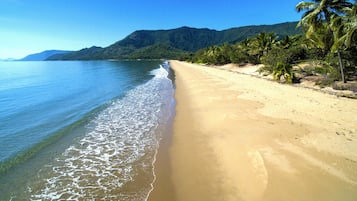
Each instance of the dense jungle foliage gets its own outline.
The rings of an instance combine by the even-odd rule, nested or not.
[[[265,66],[261,71],[266,71],[275,75],[281,74],[280,70],[284,69],[286,81],[291,82],[294,80],[294,69],[290,66],[298,63],[307,62],[314,63],[314,68],[305,73],[318,73],[323,75],[325,84],[329,84],[340,79],[344,82],[357,79],[357,10],[356,1],[353,2],[344,0],[315,0],[310,2],[304,1],[296,5],[297,12],[304,12],[300,21],[297,26],[302,28],[305,34],[299,34],[291,36],[288,35],[283,37],[279,36],[273,32],[262,32],[255,36],[234,44],[224,43],[226,44],[212,46],[199,50],[188,59],[191,62],[221,65],[229,63],[235,63],[241,65],[249,63],[258,64],[265,64]],[[280,76],[275,77],[280,80]]]

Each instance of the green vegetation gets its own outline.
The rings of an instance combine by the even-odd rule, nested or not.
[[[139,58],[144,59],[149,59],[166,58],[170,59],[173,58],[186,58],[189,54],[190,53],[174,48],[167,44],[158,43],[153,45],[146,47],[140,49],[131,54],[128,58],[133,59]]]
[[[235,63],[240,65],[244,65],[249,63],[258,64],[262,63],[266,66],[260,70],[262,72],[266,72],[274,75],[279,80],[284,77],[286,82],[292,82],[293,76],[292,65],[299,61],[302,61],[308,58],[308,49],[303,42],[305,39],[303,35],[299,35],[279,37],[274,32],[266,33],[262,32],[255,36],[234,44],[230,44],[226,43],[219,46],[212,46],[198,51],[188,60],[192,62],[220,65],[231,63]]]
[[[189,58],[189,55],[198,50],[207,47],[226,43],[230,44],[238,42],[262,32],[276,32],[280,37],[293,34],[301,33],[301,29],[296,29],[297,22],[290,22],[281,24],[271,25],[251,26],[228,29],[228,30],[219,31],[207,29],[199,29],[187,27],[183,27],[175,29],[151,31],[145,30],[135,31],[124,39],[104,48],[96,47],[86,48],[79,51],[68,53],[70,54],[56,55],[48,58],[48,60],[89,60],[112,59],[139,59],[152,58],[159,59],[163,58],[168,59],[182,59]]]
[[[298,25],[303,27],[307,38],[316,46],[322,49],[323,56],[327,56],[329,54],[337,54],[341,75],[342,81],[346,83],[344,72],[344,70],[341,53],[342,50],[347,50],[353,46],[356,47],[356,35],[355,31],[357,26],[356,14],[356,1],[354,4],[346,0],[316,0],[312,2],[300,2],[296,7],[297,11],[306,11]],[[356,50],[350,49],[350,53],[355,53],[352,55],[357,55],[355,51]]]
[[[292,71],[292,65],[290,64],[279,62],[275,65],[273,69],[273,73],[274,79],[280,81],[282,76],[286,81],[288,83],[292,83],[293,77],[294,77],[294,73]]]
[[[278,81],[292,82],[311,76],[319,76],[316,82],[321,85],[329,85],[337,81],[357,80],[357,3],[347,0],[313,0],[311,1],[302,1],[296,5],[296,10],[303,13],[300,22],[292,22],[273,25],[249,26],[219,31],[214,30],[183,27],[177,29],[152,31],[144,30],[136,31],[125,38],[105,48],[97,47],[88,48],[66,54],[50,56],[49,60],[89,60],[112,59],[174,59],[187,60],[192,62],[221,65],[229,63],[244,65],[248,63],[265,65],[260,71],[265,74],[272,74]],[[304,63],[304,67],[296,68],[296,64]]]
[[[90,48],[85,48],[79,51],[67,53],[68,54],[56,54],[46,59],[48,60],[96,60],[101,58],[101,53],[103,49],[104,48],[94,46]]]
[[[318,75],[324,78],[317,83],[323,84],[330,84],[341,79],[344,82],[357,79],[357,3],[345,0],[314,0],[310,2],[301,2],[295,6],[298,12],[305,11],[297,27],[302,28],[304,34],[291,34],[283,36],[275,34],[274,32],[262,32],[256,35],[236,43],[211,46],[203,49],[199,50],[188,59],[190,62],[213,64],[220,65],[228,63],[235,63],[241,65],[249,63],[261,63],[265,65],[260,71],[273,75],[275,79],[280,80],[284,77],[284,81],[291,83],[293,80],[295,72],[300,75],[307,76]],[[298,69],[291,67],[299,63],[305,63],[316,64],[311,67],[303,69]]]

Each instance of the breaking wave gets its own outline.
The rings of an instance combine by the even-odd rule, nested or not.
[[[167,61],[157,69],[150,72],[154,77],[146,83],[131,90],[123,97],[111,103],[86,125],[85,130],[86,134],[74,144],[65,150],[66,151],[54,160],[56,161],[39,172],[39,179],[43,181],[39,187],[29,187],[32,200],[90,200],[94,199],[109,200],[146,200],[153,189],[153,183],[155,179],[154,165],[160,140],[171,115],[174,106],[172,81],[168,79],[168,65]]]

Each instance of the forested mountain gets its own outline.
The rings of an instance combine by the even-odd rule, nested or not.
[[[95,46],[93,46],[89,48],[85,48],[78,51],[74,51],[67,54],[58,54],[48,57],[47,60],[99,60],[103,59],[102,56],[102,52],[104,48],[99,47]]]
[[[105,48],[96,47],[88,48],[62,55],[55,55],[49,58],[49,60],[87,60],[110,59],[161,58],[178,58],[187,54],[209,46],[222,44],[225,43],[234,43],[256,35],[261,32],[273,32],[281,37],[289,35],[293,35],[302,33],[300,29],[296,29],[297,22],[288,22],[273,25],[247,26],[220,31],[208,29],[201,29],[186,27],[168,30],[158,30],[154,31],[146,30],[140,30],[134,32],[125,38]]]
[[[31,54],[19,60],[22,61],[41,61],[45,60],[49,57],[53,55],[62,54],[70,53],[72,51],[60,50],[47,50],[39,53]]]

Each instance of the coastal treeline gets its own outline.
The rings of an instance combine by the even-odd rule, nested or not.
[[[302,33],[301,29],[296,29],[297,22],[286,22],[284,23],[269,25],[249,26],[233,28],[220,31],[204,28],[200,28],[182,27],[174,29],[164,30],[139,30],[130,34],[122,40],[116,42],[106,47],[98,47],[94,46],[89,48],[84,48],[78,51],[70,52],[66,54],[58,54],[48,57],[47,60],[85,60],[122,59],[185,59],[189,57],[189,55],[200,49],[215,45],[226,43],[234,43],[256,35],[261,32],[273,32],[280,36],[289,35],[293,35],[298,33]]]
[[[296,35],[280,37],[272,32],[263,32],[255,36],[234,44],[226,44],[212,46],[199,50],[188,59],[191,62],[221,65],[229,63],[235,63],[241,65],[249,63],[256,64],[264,64],[265,67],[259,71],[266,72],[273,74],[275,78],[279,80],[284,77],[286,81],[290,82],[294,81],[295,76],[294,64],[305,62],[314,62],[314,67],[309,69],[310,73],[316,73],[323,74],[325,78],[323,82],[326,84],[339,80],[346,82],[347,79],[356,79],[357,73],[357,1],[352,2],[344,0],[316,0],[312,1],[302,1],[296,5],[297,12],[303,12],[302,17],[297,26],[302,29],[304,33]]]

